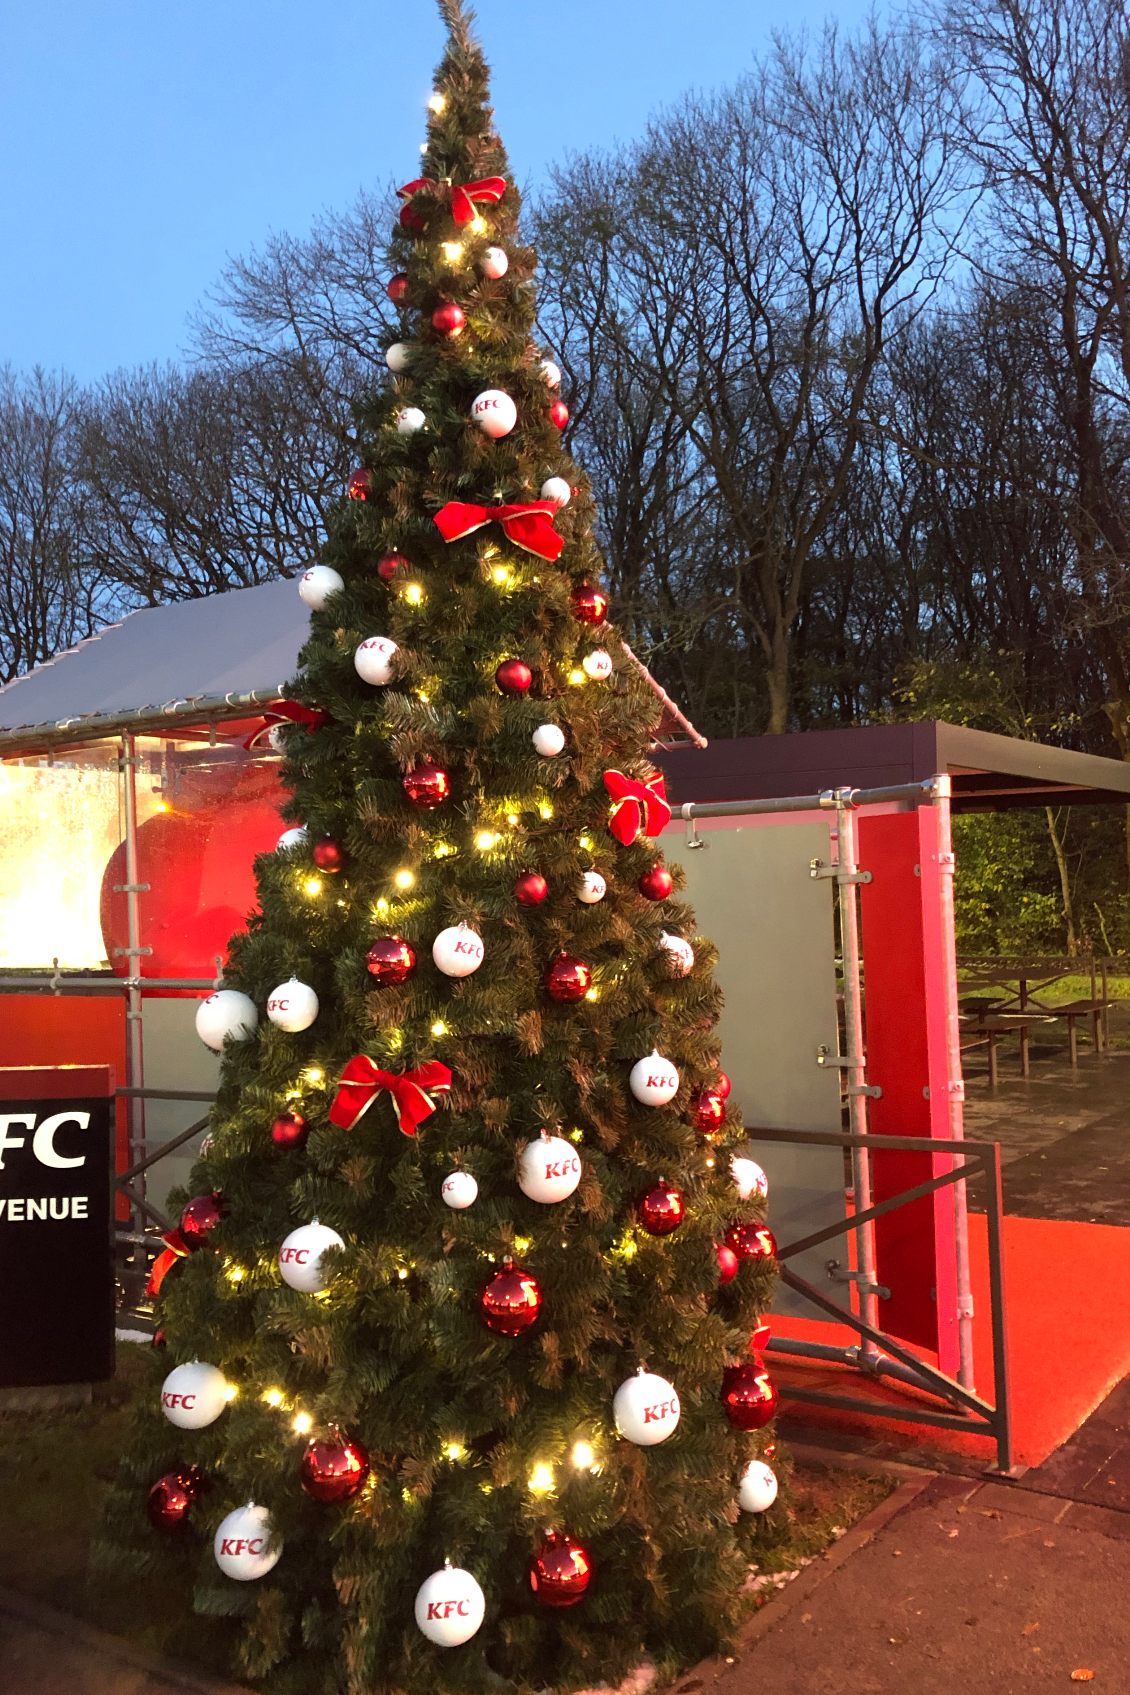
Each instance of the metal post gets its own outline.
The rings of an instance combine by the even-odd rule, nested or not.
[[[861,964],[857,891],[854,876],[858,870],[851,791],[837,790],[835,794],[838,838],[837,875],[845,1001],[846,1080],[850,1129],[853,1135],[867,1135],[868,1127],[861,980]],[[876,1288],[877,1282],[873,1225],[867,1224],[856,1232],[860,1317],[873,1328],[879,1329]],[[872,1204],[869,1150],[853,1146],[852,1162],[856,1212],[868,1211]],[[870,1340],[862,1337],[860,1346],[861,1364],[874,1366],[879,1353]]]
[[[999,1470],[1006,1475],[1012,1471],[1010,1365],[1007,1346],[1005,1274],[1003,1252],[1003,1204],[1000,1168],[1000,1146],[994,1143],[991,1152],[991,1163],[986,1160],[987,1214],[991,1317],[993,1338],[995,1427]]]
[[[142,994],[139,982],[141,955],[136,819],[136,743],[132,734],[123,737],[122,771],[126,858],[126,881],[124,886],[127,908],[129,979],[126,1010],[127,1032],[127,1086],[131,1089],[144,1089],[144,1069],[142,1015]],[[130,1164],[134,1165],[146,1156],[146,1126],[144,1097],[130,1097]]]
[[[937,821],[940,885],[950,1138],[957,1141],[964,1140],[964,1086],[961,1055],[957,982],[953,882],[955,862],[952,844],[951,805],[951,779],[947,773],[935,778],[934,803]],[[953,1186],[958,1319],[959,1383],[972,1392],[975,1388],[973,1344],[973,1308],[967,1205],[967,1184],[963,1181]],[[964,1166],[963,1158],[954,1162]]]

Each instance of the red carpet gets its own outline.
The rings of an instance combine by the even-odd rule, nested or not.
[[[1005,1282],[1012,1395],[1014,1460],[1025,1465],[1036,1465],[1067,1439],[1130,1370],[1130,1228],[1008,1217],[1004,1219]],[[906,1423],[881,1416],[884,1404],[922,1402],[913,1390],[877,1383],[843,1367],[817,1365],[771,1353],[772,1374],[781,1392],[781,1411],[808,1425],[867,1432],[884,1441],[992,1459],[995,1450],[991,1438]],[[975,1308],[975,1363],[978,1393],[993,1400],[987,1233],[984,1215],[969,1216]],[[772,1318],[773,1334],[851,1346],[859,1339],[845,1326],[796,1318]],[[789,1384],[839,1393],[875,1402],[876,1416],[846,1413],[789,1400]]]

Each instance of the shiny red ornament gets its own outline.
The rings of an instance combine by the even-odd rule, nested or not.
[[[317,841],[312,848],[312,857],[316,866],[324,872],[332,874],[341,870],[345,862],[345,856],[340,844],[334,838],[326,836]]]
[[[458,336],[465,326],[465,314],[459,306],[452,302],[447,302],[436,308],[431,317],[432,326],[440,334],[448,338]]]
[[[404,229],[416,235],[425,234],[427,227],[426,219],[418,212],[410,202],[401,209],[399,216],[399,222]]]
[[[272,1140],[276,1146],[286,1149],[303,1147],[308,1135],[308,1127],[305,1119],[301,1114],[289,1111],[279,1115],[274,1121],[271,1128]]]
[[[735,1223],[727,1233],[726,1243],[739,1259],[767,1259],[776,1257],[777,1245],[773,1232],[766,1226],[751,1221]]]
[[[336,1433],[333,1438],[315,1439],[309,1441],[301,1462],[300,1480],[303,1490],[315,1500],[325,1503],[337,1503],[351,1499],[361,1489],[369,1474],[370,1469],[368,1453],[361,1443],[344,1439]]]
[[[574,613],[578,620],[588,625],[598,625],[605,621],[609,604],[607,594],[600,588],[585,582],[573,589],[571,593],[571,602]]]
[[[657,863],[639,879],[638,890],[649,900],[658,901],[666,899],[671,893],[673,888],[673,878],[665,866]]]
[[[585,1548],[566,1535],[552,1531],[531,1561],[529,1569],[530,1585],[540,1605],[551,1607],[567,1607],[576,1604],[587,1591],[591,1575],[591,1559]]]
[[[552,999],[560,1003],[576,1002],[584,998],[591,985],[591,969],[587,963],[570,955],[563,950],[552,963],[544,977],[545,986]]]
[[[723,1285],[731,1281],[736,1275],[739,1268],[739,1259],[731,1248],[724,1244],[720,1244],[715,1247],[719,1271],[719,1283]]]
[[[152,1527],[166,1533],[175,1533],[184,1526],[188,1512],[203,1481],[203,1473],[196,1466],[187,1466],[161,1476],[149,1489],[146,1501],[146,1512]]]
[[[528,691],[532,682],[532,670],[522,660],[512,659],[500,664],[496,670],[495,681],[502,692],[509,694],[519,694]]]
[[[483,1321],[489,1329],[499,1334],[512,1337],[522,1334],[536,1321],[541,1302],[541,1291],[532,1276],[507,1259],[502,1268],[492,1276],[480,1295],[480,1311]]]
[[[415,951],[410,944],[397,935],[377,939],[370,948],[367,957],[367,968],[378,986],[394,986],[404,983],[415,972],[417,960]]]
[[[407,273],[399,272],[391,277],[385,288],[389,299],[396,304],[401,304],[406,300],[409,288]]]
[[[379,559],[377,567],[378,574],[383,581],[389,582],[397,570],[404,569],[411,569],[411,563],[404,555],[395,552],[383,556]]]
[[[450,790],[448,773],[429,761],[425,761],[406,774],[402,780],[404,790],[413,805],[423,810],[429,810],[439,806],[448,798]]]
[[[732,1085],[730,1079],[726,1073],[720,1071],[717,1082],[713,1085],[713,1091],[724,1100],[728,1098],[731,1092]]]
[[[551,422],[560,430],[564,429],[569,420],[569,410],[563,401],[557,400],[551,405],[549,413]]]
[[[758,1355],[754,1360],[726,1368],[723,1373],[721,1399],[730,1423],[737,1428],[745,1430],[759,1430],[772,1419],[777,1405],[778,1393],[769,1376],[763,1359]]]
[[[726,1121],[726,1109],[725,1100],[715,1088],[702,1089],[692,1100],[691,1105],[696,1127],[703,1132],[709,1133],[718,1130]]]
[[[514,894],[519,903],[528,906],[536,906],[547,898],[548,886],[546,879],[536,872],[527,872],[518,878],[514,886]]]
[[[352,500],[366,500],[371,492],[372,484],[372,473],[368,468],[359,467],[352,472],[348,480],[347,489],[348,498]]]
[[[190,1252],[195,1251],[205,1245],[210,1234],[227,1214],[227,1208],[218,1192],[193,1197],[182,1211],[179,1229],[184,1242]]]
[[[642,1227],[650,1234],[657,1236],[666,1236],[675,1231],[684,1219],[684,1204],[680,1192],[664,1181],[651,1188],[639,1197],[636,1203],[637,1218]]]

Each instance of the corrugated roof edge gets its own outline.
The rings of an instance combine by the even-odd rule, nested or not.
[[[92,714],[59,721],[0,729],[0,754],[11,756],[21,751],[36,752],[58,743],[100,739],[113,734],[142,734],[168,726],[170,722],[189,722],[245,716],[248,707],[264,705],[283,698],[285,685],[281,683],[275,689],[220,696],[205,696],[136,708],[127,713]]]
[[[61,661],[100,641],[104,635],[123,626],[127,620],[138,611],[152,609],[144,608],[134,608],[121,619],[105,625],[73,646],[58,653],[34,666],[31,670],[11,679],[0,687],[0,694],[7,694],[20,684],[56,665]]]

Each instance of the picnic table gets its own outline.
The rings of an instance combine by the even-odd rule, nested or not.
[[[1030,1064],[1028,1031],[1031,1024],[1054,1022],[1053,1018],[1046,1014],[979,1014],[975,1012],[959,1018],[959,1031],[973,1035],[974,1040],[961,1042],[963,1050],[987,1044],[990,1087],[996,1087],[998,1080],[998,1063],[997,1044],[1001,1036],[1015,1033],[1019,1036],[1021,1072],[1026,1079],[1030,1073]]]
[[[981,1029],[989,1016],[998,1021],[1021,1019],[1037,1023],[1061,1019],[1067,1022],[1071,1066],[1078,1066],[1078,1021],[1089,1017],[1092,1021],[1094,1052],[1105,1051],[1105,1012],[1115,1001],[1106,994],[1106,961],[1102,965],[1101,989],[1093,955],[1022,959],[1013,957],[966,959],[959,961],[965,987],[996,988],[1006,991],[995,995],[965,995],[958,1001],[961,1013],[978,1018]],[[1039,998],[1066,976],[1090,975],[1090,997],[1056,1005]],[[1022,1074],[1028,1076],[1027,1025],[1021,1033]],[[990,1043],[990,1076],[995,1082],[995,1043]],[[1013,982],[1018,986],[1015,994],[1007,992]],[[1004,1024],[999,1024],[995,1035],[1004,1033]]]

